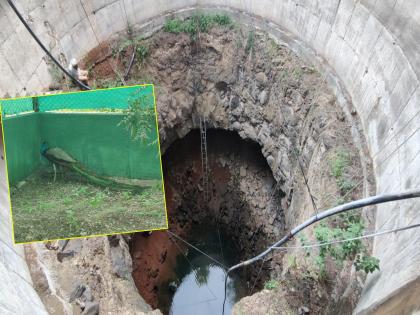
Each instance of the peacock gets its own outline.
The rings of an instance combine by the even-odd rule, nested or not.
[[[44,141],[41,145],[40,153],[47,159],[52,163],[54,171],[54,183],[56,179],[56,164],[69,169],[79,174],[85,178],[91,183],[97,185],[107,187],[112,187],[116,188],[134,190],[141,189],[142,187],[138,185],[119,182],[114,179],[107,177],[98,175],[84,167],[80,162],[75,159],[62,149],[57,147],[49,148],[48,144]]]

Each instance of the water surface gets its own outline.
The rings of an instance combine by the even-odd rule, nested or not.
[[[165,283],[159,288],[159,308],[164,314],[179,315],[206,315],[221,314],[224,295],[224,290],[226,269],[205,256],[192,249],[185,249],[180,246],[175,271],[176,277]],[[225,266],[230,266],[240,260],[236,257],[234,245],[224,235],[220,234],[220,242],[217,229],[206,228],[206,230],[196,231],[189,237],[192,243]],[[233,276],[228,278],[227,292],[227,298],[225,306],[225,314],[230,314],[232,308],[235,302],[244,296],[245,292],[243,282],[237,277]]]

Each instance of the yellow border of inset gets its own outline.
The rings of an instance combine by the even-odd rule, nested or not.
[[[141,84],[139,85],[125,86],[110,88],[106,88],[83,91],[76,91],[42,95],[43,94],[31,96],[0,99],[0,111],[2,130],[2,135],[5,167],[6,171],[6,177],[10,210],[10,217],[12,232],[13,245],[20,245],[44,242],[49,242],[61,240],[67,240],[89,238],[108,236],[114,235],[129,234],[143,232],[167,230],[169,229],[168,214],[164,182],[162,160],[160,144],[160,140],[158,120],[158,116],[156,98],[154,84]],[[161,175],[163,197],[164,199],[164,207],[166,218],[166,227],[152,229],[136,230],[121,232],[114,232],[103,234],[98,234],[86,236],[79,236],[73,237],[42,240],[36,241],[22,242],[16,243],[15,238],[14,227],[12,209],[10,189],[9,179],[7,158],[3,119],[4,119],[2,112],[1,102],[5,100],[10,100],[23,99],[37,97],[46,97],[51,96],[93,92],[103,90],[112,90],[133,87],[146,87],[151,85],[152,89],[152,96],[153,96],[157,136]]]

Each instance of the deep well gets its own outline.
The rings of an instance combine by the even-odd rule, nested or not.
[[[419,81],[420,69],[420,5],[414,1],[335,0],[326,2],[302,1],[147,1],[124,1],[128,15],[124,13],[123,0],[86,2],[87,12],[94,21],[100,42],[125,29],[128,21],[147,32],[161,26],[169,12],[177,12],[181,15],[189,15],[192,9],[198,6],[211,10],[227,11],[245,23],[252,23],[266,30],[279,40],[286,43],[297,55],[313,64],[324,76],[346,114],[351,115],[353,105],[359,117],[373,163],[377,193],[394,192],[419,186],[420,160],[420,116],[418,103],[420,99]],[[399,312],[414,313],[416,309],[415,297],[419,295],[420,232],[414,231],[374,239],[373,254],[382,260],[381,271],[368,278],[357,308],[354,312],[358,314],[381,312],[385,314]],[[0,62],[1,72],[7,74],[0,77],[0,94],[17,95],[33,94],[48,86],[51,79],[44,56],[3,0],[0,17],[2,48]],[[80,58],[96,46],[98,42],[78,1],[20,1],[18,7],[28,20],[35,31],[56,55],[63,54],[68,60],[72,57]],[[6,303],[2,308],[11,313],[43,313],[43,307],[29,284],[30,280],[21,247],[10,248],[11,241],[7,211],[2,211],[0,236],[3,241],[0,245],[8,260],[0,263],[2,278],[0,296]],[[377,206],[376,226],[385,229],[414,222],[418,217],[419,200],[412,200]],[[18,283],[20,301],[7,289]],[[5,195],[2,204],[7,205]]]

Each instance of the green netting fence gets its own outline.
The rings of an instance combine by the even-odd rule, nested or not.
[[[41,96],[36,98],[27,98],[1,101],[9,181],[11,185],[16,184],[36,171],[46,161],[41,152],[41,145],[46,142],[50,148],[57,147],[62,149],[89,169],[100,175],[133,179],[161,179],[161,166],[157,128],[148,131],[146,141],[134,140],[125,126],[121,124],[121,120],[125,117],[125,113],[120,111],[128,108],[131,100],[142,95],[146,107],[154,107],[153,85],[141,86],[46,96]],[[151,117],[152,122],[156,127],[156,117]]]
[[[95,110],[100,110],[111,111],[127,109],[131,99],[141,96],[146,96],[147,101],[149,106],[153,107],[153,85],[136,86],[98,90],[46,95],[40,96],[1,100],[0,103],[3,117],[25,113],[36,112],[60,111]]]

